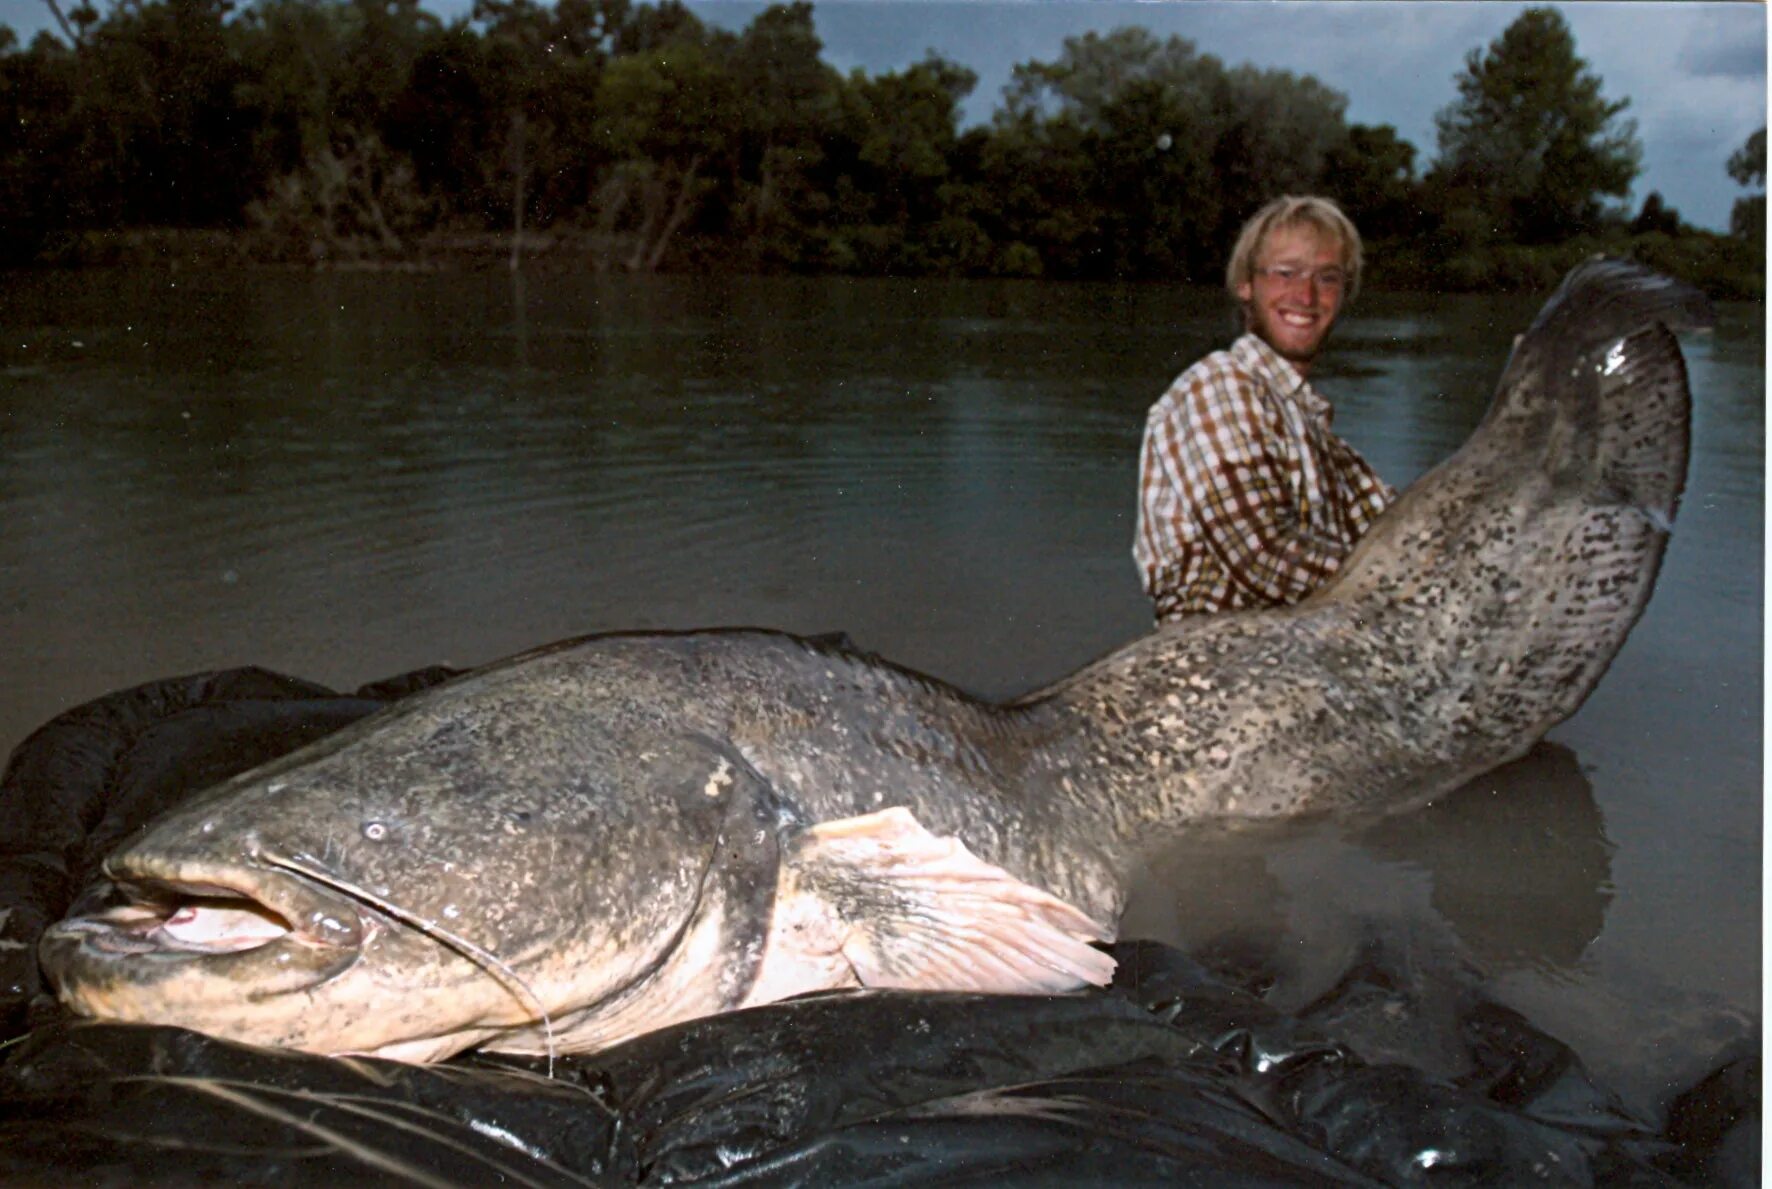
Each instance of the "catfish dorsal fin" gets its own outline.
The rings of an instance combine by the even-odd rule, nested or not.
[[[1046,994],[1109,982],[1115,961],[1088,942],[1111,939],[1110,933],[1078,908],[976,856],[957,838],[936,836],[924,828],[906,808],[897,808],[821,824],[799,834],[784,857],[764,976],[773,998],[812,988],[803,979],[822,986],[858,983],[867,987]]]

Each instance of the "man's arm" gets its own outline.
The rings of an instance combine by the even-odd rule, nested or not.
[[[1154,408],[1147,422],[1140,450],[1138,506],[1133,552],[1143,590],[1154,602],[1160,599],[1163,572],[1181,550],[1177,522],[1181,514],[1177,487],[1165,459],[1171,432],[1166,418]]]

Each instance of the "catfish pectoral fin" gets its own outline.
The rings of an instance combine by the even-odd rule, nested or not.
[[[828,987],[832,971],[846,965],[850,980],[869,987],[1014,993],[1058,992],[1110,982],[1116,962],[1089,942],[1112,940],[1110,931],[1077,908],[973,855],[958,838],[932,835],[906,808],[824,823],[800,833],[784,857],[767,957],[758,983],[782,994],[795,994],[795,971]]]

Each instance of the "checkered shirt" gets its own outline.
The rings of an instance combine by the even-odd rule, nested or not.
[[[1297,603],[1327,579],[1396,494],[1330,426],[1333,410],[1286,360],[1255,334],[1245,334],[1225,350],[1213,353],[1186,370],[1150,410],[1141,453],[1139,513],[1133,553],[1160,624],[1194,613]]]

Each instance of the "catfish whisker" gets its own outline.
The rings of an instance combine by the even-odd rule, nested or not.
[[[324,872],[300,860],[262,851],[256,856],[273,867],[278,867],[306,877],[366,903],[418,929],[499,976],[507,990],[523,992],[518,1000],[539,1013],[543,1025],[547,1059],[547,1077],[553,1079],[557,1051],[550,1013],[531,987],[503,960],[437,922],[401,907],[361,886]]]

